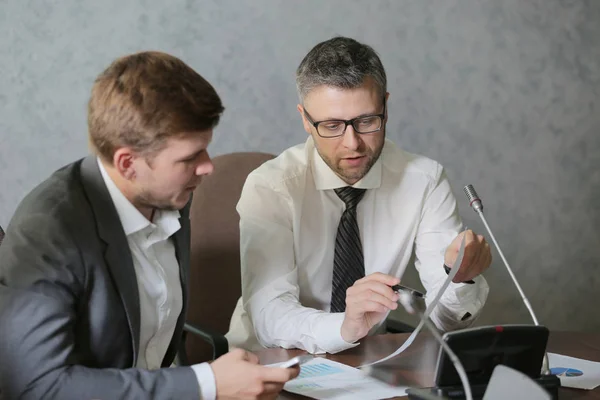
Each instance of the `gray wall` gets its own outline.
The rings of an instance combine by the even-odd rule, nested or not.
[[[228,108],[214,139],[213,155],[244,150],[280,151],[305,139],[295,107],[294,69],[313,44],[337,34],[348,35],[373,45],[381,54],[389,76],[389,137],[405,148],[438,160],[446,166],[467,225],[483,233],[484,228],[467,206],[460,188],[471,182],[486,202],[487,218],[542,322],[553,329],[600,330],[600,317],[597,308],[600,259],[600,23],[600,1],[554,0],[275,1],[91,0],[0,0],[0,224],[6,225],[20,198],[54,169],[87,153],[85,106],[93,78],[117,56],[144,49],[160,49],[181,57],[214,84]],[[487,276],[493,289],[480,323],[527,321],[526,313],[497,256]]]

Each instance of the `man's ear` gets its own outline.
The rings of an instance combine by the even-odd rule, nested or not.
[[[136,177],[134,161],[137,158],[135,154],[131,149],[126,147],[123,147],[116,150],[113,156],[113,165],[118,172],[124,179],[132,181]]]
[[[307,120],[305,115],[303,106],[301,104],[297,104],[297,109],[301,116],[303,124],[304,129],[310,136],[311,132],[312,124]]]
[[[387,123],[388,117],[388,102],[390,93],[388,92],[386,92],[385,99],[385,110],[384,123]]]

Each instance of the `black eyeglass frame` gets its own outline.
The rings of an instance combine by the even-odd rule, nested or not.
[[[348,126],[348,125],[352,125],[355,132],[362,134],[369,134],[374,133],[380,131],[383,125],[385,119],[386,109],[386,105],[387,107],[385,96],[383,99],[383,112],[380,114],[373,114],[360,116],[349,120],[336,119],[332,119],[319,121],[314,121],[308,112],[304,109],[304,114],[307,119],[312,125],[315,129],[320,137],[327,138],[336,138],[344,135]],[[381,119],[381,123],[378,129],[366,132],[360,132],[353,123],[364,118],[378,117]],[[332,136],[323,136],[319,131],[318,126],[323,123],[327,123],[328,122],[333,122],[344,123],[344,128],[340,134]]]

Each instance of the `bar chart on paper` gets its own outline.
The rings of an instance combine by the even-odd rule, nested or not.
[[[406,387],[393,387],[375,379],[355,368],[323,358],[315,358],[301,365],[299,377],[285,384],[284,389],[289,392],[300,394],[317,399],[338,400],[352,400],[356,399],[365,400],[385,398],[404,395],[406,391]]]
[[[302,365],[300,375],[299,373],[298,379],[309,378],[313,377],[330,375],[344,372],[342,369],[334,365],[324,363],[319,363]]]

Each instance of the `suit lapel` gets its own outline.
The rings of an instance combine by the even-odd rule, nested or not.
[[[173,236],[177,260],[179,264],[180,280],[181,280],[184,309],[186,304],[187,294],[187,286],[190,252],[190,226],[189,215],[186,208],[181,211],[180,223],[181,227]]]
[[[163,367],[168,367],[174,359],[180,344],[184,324],[187,312],[188,278],[190,259],[190,225],[189,214],[190,202],[187,206],[180,210],[180,218],[179,220],[181,227],[173,236],[174,245],[179,266],[180,279],[182,290],[182,310],[177,322],[173,337],[165,355],[163,362]]]
[[[105,260],[116,285],[126,313],[132,338],[133,354],[133,366],[137,365],[140,335],[140,304],[137,281],[132,257],[126,237],[118,215],[100,172],[95,156],[87,156],[81,164],[81,173],[83,185],[94,212],[100,238],[106,243]]]

